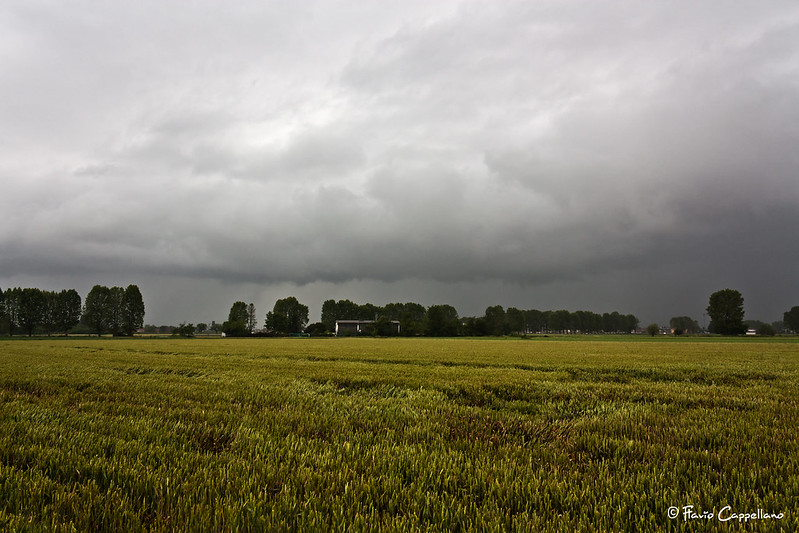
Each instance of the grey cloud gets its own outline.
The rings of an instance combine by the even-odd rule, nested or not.
[[[344,131],[337,131],[335,124],[322,129],[310,129],[299,132],[277,146],[269,145],[254,148],[245,156],[245,160],[238,166],[234,175],[243,179],[291,181],[312,179],[333,180],[341,179],[364,164],[365,157],[359,141]]]
[[[14,52],[1,54],[0,135],[3,227],[0,233],[0,286],[25,276],[64,280],[118,275],[149,280],[155,286],[213,286],[217,294],[256,290],[264,300],[291,290],[317,298],[378,295],[395,300],[434,297],[477,313],[490,303],[534,307],[593,307],[656,313],[659,301],[675,314],[721,281],[750,290],[752,303],[773,317],[799,289],[790,274],[799,264],[795,237],[785,231],[799,220],[798,92],[799,9],[789,3],[732,7],[724,3],[623,3],[605,6],[576,2],[316,4],[245,3],[224,11],[204,2],[187,11],[162,3],[107,7],[86,14],[56,5],[16,3],[0,19],[0,39]],[[178,309],[153,291],[158,307]],[[494,293],[506,300],[485,302]]]

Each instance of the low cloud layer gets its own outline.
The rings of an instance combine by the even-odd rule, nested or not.
[[[80,287],[101,279],[149,283],[148,322],[193,320],[198,304],[221,320],[234,299],[262,299],[264,308],[287,291],[305,295],[312,308],[331,297],[457,303],[462,314],[477,314],[494,303],[524,307],[617,310],[661,322],[676,314],[700,315],[711,291],[730,286],[744,291],[751,317],[774,321],[799,301],[797,227],[799,220],[799,9],[791,2],[731,6],[725,2],[597,3],[555,2],[315,3],[197,3],[190,8],[160,1],[81,8],[56,2],[11,2],[0,14],[0,151],[0,210],[0,286],[65,283]],[[162,298],[166,286],[185,289],[185,297]]]

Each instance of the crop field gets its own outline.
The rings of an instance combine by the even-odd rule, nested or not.
[[[799,344],[793,339],[708,339],[577,337],[524,339],[51,339],[0,341],[0,530],[33,531],[799,531]]]

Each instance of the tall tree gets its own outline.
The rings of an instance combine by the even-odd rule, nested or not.
[[[65,336],[73,328],[79,324],[81,315],[81,298],[75,289],[61,290],[57,295],[56,302],[55,323],[57,331],[62,332]]]
[[[118,286],[114,286],[109,289],[108,323],[109,331],[115,336],[119,336],[123,334],[123,325],[125,301],[125,292],[123,288]]]
[[[256,308],[253,303],[250,303],[247,308],[247,330],[251,336],[257,324]]]
[[[17,287],[15,288],[9,288],[4,295],[5,305],[5,311],[6,321],[8,325],[8,331],[10,336],[13,336],[15,330],[19,325],[19,316],[20,302],[22,289]]]
[[[424,322],[426,314],[426,310],[423,305],[413,302],[407,302],[403,304],[403,309],[399,317],[394,320],[400,320],[400,334],[406,336],[414,336],[422,334],[424,329]]]
[[[141,292],[137,285],[130,284],[125,288],[122,299],[121,322],[121,329],[122,333],[129,336],[133,336],[137,329],[143,327],[143,323],[145,312],[145,308]]]
[[[426,319],[426,330],[428,335],[433,336],[454,336],[458,334],[459,324],[457,311],[450,305],[445,304],[443,305],[433,305],[428,308]]]
[[[795,306],[790,309],[792,310],[784,312],[784,319],[783,319],[785,327],[789,330],[799,333],[799,306]]]
[[[616,311],[609,313],[603,313],[603,331],[606,333],[616,333],[623,332],[627,329],[626,320]]]
[[[528,330],[535,332],[540,332],[545,331],[546,327],[545,315],[542,311],[534,309],[525,311],[525,318],[528,325]]]
[[[527,324],[524,318],[524,311],[521,310],[514,307],[508,307],[508,309],[505,313],[505,319],[508,325],[508,329],[512,332],[519,333],[527,333]]]
[[[58,293],[51,291],[42,291],[45,301],[44,305],[41,325],[43,330],[48,336],[57,330],[58,297]]]
[[[34,288],[26,288],[22,290],[20,295],[18,317],[20,327],[31,337],[35,329],[42,324],[45,315],[46,301],[45,295],[40,289]]]
[[[571,320],[573,328],[574,329],[583,333],[592,333],[601,331],[601,324],[602,320],[601,315],[588,311],[578,310],[571,314]]]
[[[271,330],[280,334],[290,334],[302,332],[308,321],[308,307],[300,303],[294,296],[282,299],[278,299],[275,304],[273,310],[267,313],[265,325],[266,329]]]
[[[373,320],[375,309],[380,309],[367,303],[368,307],[359,305],[347,299],[337,301],[330,299],[323,302],[321,313],[321,321],[324,325],[326,330],[331,332],[335,330],[335,324],[337,320]]]
[[[110,330],[111,319],[110,318],[110,309],[112,304],[111,291],[107,286],[95,285],[90,291],[86,297],[84,305],[83,319],[86,324],[100,336],[104,333]]]
[[[4,331],[6,319],[5,298],[5,294],[0,287],[0,336]]]
[[[485,315],[485,319],[488,329],[488,334],[496,336],[500,336],[506,334],[506,314],[504,308],[500,305],[486,307]]]
[[[242,301],[235,301],[230,310],[228,320],[222,324],[222,330],[226,335],[235,336],[243,336],[247,334],[247,320],[248,316],[246,303]]]
[[[571,313],[567,310],[558,310],[552,312],[549,317],[549,330],[557,332],[565,332],[571,328]]]
[[[387,303],[383,308],[383,313],[388,320],[400,320],[401,315],[404,310],[404,304],[398,303]]]
[[[624,326],[623,329],[625,333],[631,333],[637,329],[640,321],[634,314],[628,314],[623,317]]]
[[[711,319],[710,328],[712,332],[724,335],[736,335],[746,333],[746,327],[743,322],[744,314],[744,299],[739,291],[731,289],[725,289],[713,293],[710,297],[708,306],[706,310]]]
[[[357,316],[358,320],[376,320],[380,315],[384,313],[383,309],[370,303],[367,303],[359,306],[358,314]]]
[[[467,336],[484,336],[489,334],[489,328],[485,317],[463,317],[459,320],[463,323],[460,330],[460,334]]]
[[[325,330],[331,332],[335,330],[335,322],[339,319],[337,311],[338,311],[338,307],[336,301],[332,299],[324,300],[321,310],[321,322],[324,326]]]
[[[247,306],[245,302],[241,301],[235,301],[230,310],[228,320],[232,322],[246,322],[247,316]]]

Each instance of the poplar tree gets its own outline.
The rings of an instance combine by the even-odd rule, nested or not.
[[[745,333],[747,328],[743,322],[744,314],[744,299],[739,291],[731,289],[725,289],[713,293],[710,297],[708,306],[706,310],[711,319],[710,328],[712,332],[724,335],[737,335]]]
[[[141,293],[137,285],[130,284],[124,291],[122,300],[121,321],[121,328],[123,333],[129,336],[133,336],[137,329],[143,327],[145,308]]]

